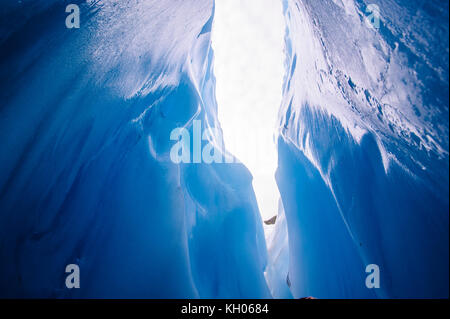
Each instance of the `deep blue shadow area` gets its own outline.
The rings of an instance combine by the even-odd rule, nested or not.
[[[335,118],[305,106],[302,116],[313,144],[314,155],[318,162],[315,166],[296,146],[280,137],[279,142],[279,166],[277,177],[288,223],[290,252],[290,276],[295,296],[315,296],[321,298],[373,297],[373,291],[377,292],[378,297],[388,298],[438,298],[448,295],[448,187],[437,189],[428,175],[413,175],[392,160],[386,172],[378,145],[371,134],[364,135],[359,144],[346,132]],[[381,289],[371,291],[365,287],[365,267],[370,264],[378,264],[381,272]]]

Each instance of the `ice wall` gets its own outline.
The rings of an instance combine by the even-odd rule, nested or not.
[[[262,227],[248,170],[240,164],[175,164],[169,157],[171,146],[170,133],[176,127],[186,127],[192,133],[193,120],[199,120],[203,128],[219,128],[212,70],[213,56],[210,46],[210,34],[213,12],[213,0],[75,1],[3,1],[0,16],[0,231],[0,297],[22,297],[209,298],[253,298],[270,297],[263,273],[266,262],[266,249]],[[65,8],[70,2],[79,5],[81,14],[80,29],[67,29]],[[65,268],[69,263],[80,266],[80,289],[67,289]],[[220,151],[220,130],[211,136]]]
[[[286,23],[286,71],[283,101],[280,112],[278,181],[286,218],[286,228],[279,227],[280,232],[288,232],[289,268],[278,267],[287,273],[294,298],[310,296],[319,298],[426,297],[449,297],[448,265],[449,205],[448,114],[448,1],[354,0],[284,0]],[[378,265],[381,273],[381,288],[366,289],[366,267],[369,263]],[[369,4],[378,5],[380,24],[366,22]],[[271,286],[283,290],[285,276],[279,276],[283,281],[272,281]],[[280,252],[283,241],[271,243],[270,251]]]

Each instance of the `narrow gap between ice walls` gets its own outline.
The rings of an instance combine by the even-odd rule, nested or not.
[[[267,255],[262,223],[248,170],[241,164],[215,162],[216,157],[224,155],[217,116],[210,36],[213,14],[213,0],[153,1],[74,1],[81,13],[80,28],[68,29],[64,23],[68,15],[62,1],[34,1],[32,7],[25,1],[12,3],[4,9],[9,15],[1,20],[10,22],[10,32],[3,34],[0,42],[2,95],[4,103],[0,109],[0,154],[8,154],[1,159],[0,184],[0,260],[9,262],[0,263],[0,296],[14,298],[267,298],[271,296],[264,277]],[[80,289],[67,289],[65,268],[68,264],[78,265],[81,275]]]
[[[278,0],[218,0],[216,4],[212,35],[212,46],[214,50],[214,70],[216,77],[216,87],[218,107],[218,117],[222,130],[226,149],[247,167],[252,175],[252,183],[261,217],[264,222],[265,238],[270,252],[274,242],[284,241],[283,256],[278,256],[281,252],[268,254],[277,260],[269,259],[265,274],[272,295],[279,297],[291,297],[286,281],[285,272],[277,268],[288,266],[287,260],[280,260],[286,257],[287,241],[286,227],[283,216],[279,214],[280,196],[275,178],[275,173],[277,166],[276,129],[278,114],[281,104],[283,80],[285,76],[285,66],[284,39],[286,25],[283,14],[282,2]],[[281,288],[272,288],[274,281],[282,281]],[[281,228],[278,235],[274,236],[276,228]],[[280,249],[275,246],[272,250]]]

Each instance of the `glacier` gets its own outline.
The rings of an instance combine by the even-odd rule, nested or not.
[[[213,57],[210,45],[213,1],[78,1],[81,13],[81,29],[65,29],[65,1],[46,1],[10,2],[2,12],[1,68],[2,105],[0,120],[1,152],[0,247],[0,297],[118,298],[270,298],[263,272],[266,261],[266,250],[262,226],[248,170],[242,165],[173,164],[170,158],[170,131],[179,126],[191,127],[195,118],[214,126],[217,112],[214,95],[214,76],[211,72]],[[80,268],[80,289],[65,289],[66,264],[77,264]]]
[[[320,298],[429,298],[448,297],[448,207],[448,174],[448,1],[284,1],[284,10],[287,23],[286,46],[286,74],[283,100],[280,111],[278,149],[279,160],[277,179],[287,220],[285,230],[289,235],[289,277],[294,297],[313,296]],[[364,278],[366,265],[380,266],[381,289],[366,290]],[[377,5],[380,11],[379,30],[369,27],[366,18],[369,5]],[[276,286],[283,286],[285,282],[278,282]]]
[[[304,298],[449,298],[449,270],[448,19],[448,1],[358,0],[282,0],[285,23],[285,77],[276,133],[278,154],[277,183],[281,195],[272,237],[266,238],[252,182],[252,174],[239,160],[222,163],[174,163],[171,159],[171,132],[178,127],[195,133],[195,123],[201,122],[206,134],[200,143],[227,157],[233,157],[224,146],[215,91],[214,56],[211,40],[215,4],[213,0],[21,0],[2,0],[0,16],[0,298]],[[77,4],[81,11],[80,29],[66,29],[66,6]],[[66,289],[67,264],[77,264],[80,269],[80,289]],[[366,288],[366,266],[379,265],[380,289]],[[379,8],[379,25],[375,27],[366,21],[372,4]]]

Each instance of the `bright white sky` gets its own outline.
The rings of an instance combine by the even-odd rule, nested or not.
[[[217,80],[217,93],[219,120],[222,126],[226,148],[249,168],[254,178],[253,184],[261,213],[264,220],[268,219],[277,214],[279,194],[274,175],[277,165],[277,154],[274,141],[274,134],[282,93],[282,83],[285,72],[284,67],[284,40],[285,26],[281,0],[216,0],[216,9],[212,37],[212,43],[215,53],[215,73]]]

